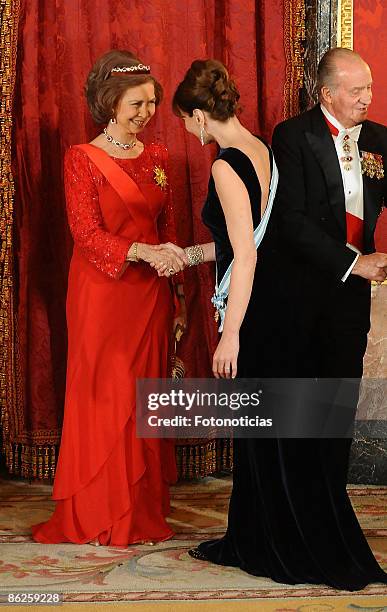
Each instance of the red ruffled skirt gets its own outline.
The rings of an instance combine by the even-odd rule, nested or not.
[[[73,542],[81,544],[97,539],[104,545],[121,546],[144,541],[161,541],[172,537],[173,533],[165,519],[169,511],[169,484],[177,480],[173,440],[140,439],[136,437],[136,378],[162,378],[169,375],[170,342],[173,312],[173,302],[168,279],[157,277],[151,269],[141,264],[127,270],[119,282],[105,277],[75,252],[70,271],[67,310],[69,345],[65,412],[60,453],[52,498],[57,501],[55,511],[49,520],[32,528],[34,541],[45,543]]]

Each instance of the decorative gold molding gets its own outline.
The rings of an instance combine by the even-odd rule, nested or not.
[[[9,432],[15,428],[13,421],[17,399],[17,355],[14,302],[13,253],[13,222],[14,200],[14,185],[11,167],[12,110],[16,71],[16,62],[19,18],[20,14],[20,0],[0,0],[0,238],[1,242],[0,263],[0,343],[2,348],[0,356],[0,400],[2,435],[2,446],[6,454],[7,466],[12,453],[12,445]]]
[[[338,7],[337,30],[337,46],[346,48],[353,49],[353,0],[338,0]]]
[[[289,0],[284,3],[284,41],[286,60],[286,79],[284,89],[284,102],[283,115],[284,119],[297,115],[300,110],[300,91],[303,86],[304,80],[304,55],[305,23],[306,15],[305,0]]]

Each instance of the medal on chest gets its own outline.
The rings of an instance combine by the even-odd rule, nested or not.
[[[340,159],[343,164],[344,170],[349,171],[352,169],[352,165],[353,157],[351,154],[351,148],[350,137],[346,134],[343,138],[343,142],[342,149],[343,147],[344,156],[340,157]]]

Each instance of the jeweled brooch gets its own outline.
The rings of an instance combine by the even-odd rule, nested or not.
[[[154,179],[156,183],[161,189],[165,189],[166,185],[168,184],[167,177],[165,170],[159,166],[155,166],[153,170],[154,174]]]
[[[365,152],[367,151],[361,151],[361,165],[362,173],[371,178],[383,179],[384,175],[383,156],[379,154],[375,153]]]

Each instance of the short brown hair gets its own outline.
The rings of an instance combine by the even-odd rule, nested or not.
[[[234,81],[230,78],[227,70],[221,62],[211,59],[206,60],[197,60],[192,63],[183,80],[178,86],[173,98],[172,104],[174,113],[179,117],[183,111],[191,117],[194,109],[198,109],[208,112],[212,119],[221,121],[225,121],[234,116],[239,107],[238,103],[240,95]]]
[[[360,55],[356,52],[348,48],[337,47],[328,50],[322,57],[319,63],[317,71],[317,92],[320,96],[322,87],[328,87],[333,91],[337,85],[336,79],[338,70],[337,64],[337,60],[342,59],[347,59],[351,58],[363,61]]]
[[[128,88],[133,87],[149,82],[153,82],[155,90],[156,104],[158,104],[162,101],[163,91],[161,85],[151,74],[131,73],[115,73],[111,74],[111,70],[116,67],[132,66],[136,66],[142,63],[137,59],[133,53],[125,50],[111,50],[99,58],[94,65],[87,78],[85,92],[89,109],[95,122],[101,124],[107,123],[114,116],[114,112],[120,99]]]

